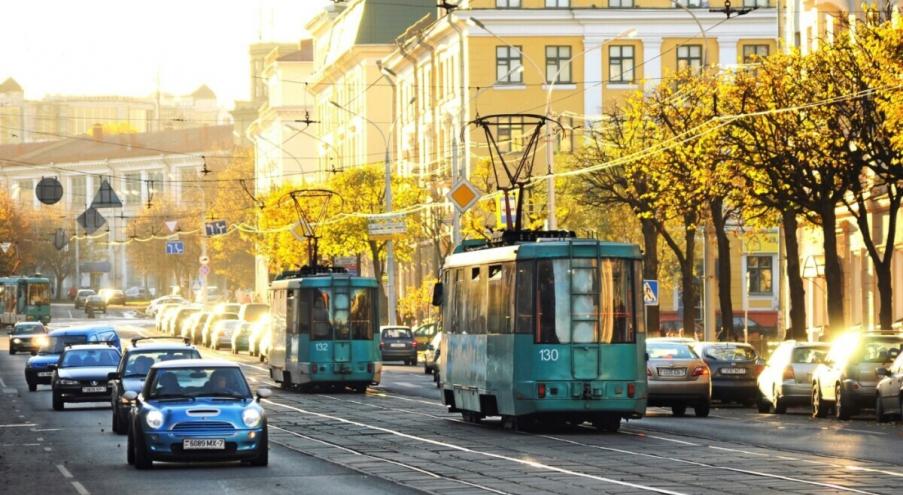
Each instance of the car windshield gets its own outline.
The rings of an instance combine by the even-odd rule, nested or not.
[[[251,397],[250,390],[240,369],[236,367],[198,367],[190,368],[158,369],[154,374],[152,383],[148,384],[146,389],[149,399],[160,399],[170,397],[231,397],[244,399]]]
[[[104,367],[116,366],[120,358],[120,353],[115,349],[112,348],[108,349],[74,349],[67,351],[63,354],[61,365],[62,368],[103,366]]]
[[[13,335],[25,335],[42,334],[46,332],[44,326],[38,323],[39,324],[17,324],[14,328]]]
[[[85,344],[87,341],[87,336],[83,335],[65,335],[61,336],[50,336],[48,344],[45,348],[41,349],[41,353],[59,354],[63,352],[67,345]]]
[[[382,334],[383,338],[388,339],[411,339],[411,330],[404,328],[389,328],[383,330]]]
[[[661,343],[651,343],[647,342],[646,347],[650,359],[660,359],[664,360],[679,359],[692,359],[698,357],[694,351],[686,344],[673,342]]]
[[[822,347],[798,347],[793,350],[791,361],[795,364],[815,364],[819,362],[819,359],[824,357],[827,353],[827,349]]]
[[[874,363],[878,364],[891,361],[889,352],[893,349],[903,349],[903,338],[891,338],[885,339],[868,340],[864,341],[859,351],[854,358],[854,361],[865,363]]]
[[[754,360],[758,357],[752,348],[743,346],[710,346],[705,349],[705,355],[710,358],[720,361],[750,361]]]
[[[153,365],[159,362],[180,359],[199,359],[200,356],[197,350],[191,349],[186,349],[182,350],[157,350],[133,351],[129,353],[123,375],[124,378],[135,377],[145,377],[148,373]]]
[[[96,293],[92,290],[79,290],[77,294],[78,297],[83,297],[95,294]]]

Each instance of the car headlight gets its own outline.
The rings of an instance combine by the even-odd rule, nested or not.
[[[19,344],[21,343],[21,339],[19,338],[14,338],[12,343]]]
[[[48,345],[49,343],[49,339],[45,336],[40,336],[36,338],[32,341],[39,347],[44,347]]]
[[[76,380],[66,379],[59,379],[57,384],[66,385],[77,385],[80,383]]]
[[[253,428],[259,425],[262,417],[259,411],[255,408],[248,408],[243,411],[242,418],[245,425],[250,428]]]
[[[163,415],[160,411],[156,410],[151,410],[146,414],[145,420],[148,426],[153,429],[158,429],[163,425],[164,419]]]

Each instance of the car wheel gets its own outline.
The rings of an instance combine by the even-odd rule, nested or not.
[[[818,418],[825,418],[828,413],[828,407],[822,399],[819,387],[816,383],[813,387],[812,400],[813,413],[813,417]]]
[[[9,349],[9,354],[11,355],[15,355],[16,353],[16,351],[12,348]]]
[[[265,425],[258,444],[258,453],[256,457],[249,461],[249,465],[257,467],[264,467],[268,465],[268,430]]]
[[[132,429],[134,460],[135,469],[144,470],[152,469],[153,463],[148,454],[141,430],[136,427]]]
[[[756,402],[758,412],[764,414],[772,412],[772,405],[760,390],[758,393],[758,398]]]
[[[785,414],[787,410],[787,404],[785,399],[779,394],[777,390],[775,390],[773,396],[775,398],[774,405],[774,413],[779,414]]]
[[[28,381],[27,384],[29,392],[35,392],[37,388],[37,384],[36,384],[32,382]]]
[[[128,433],[127,422],[127,418],[123,418],[121,413],[118,410],[118,408],[114,408],[113,413],[113,432],[120,435]]]
[[[60,411],[64,410],[64,402],[61,394],[57,391],[53,391],[52,396],[52,406],[54,411]]]
[[[710,410],[710,402],[708,401],[694,406],[694,413],[696,417],[704,418],[709,416]]]
[[[430,368],[426,365],[424,365],[424,374],[428,375],[432,373],[431,372]]]
[[[838,384],[835,388],[835,415],[838,420],[847,420],[850,418],[851,414],[850,406],[847,404],[848,400],[844,396],[842,387]]]
[[[127,446],[127,463],[130,465],[134,465],[135,460],[134,449],[134,444],[133,435],[131,430],[128,431]]]
[[[877,423],[883,423],[887,421],[886,416],[884,412],[883,403],[879,394],[876,398],[875,412],[876,418]]]
[[[687,406],[682,404],[680,405],[676,405],[671,407],[672,412],[673,416],[678,417],[684,417],[686,412]]]

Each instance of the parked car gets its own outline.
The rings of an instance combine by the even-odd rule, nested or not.
[[[9,354],[13,355],[20,351],[32,352],[36,352],[42,347],[47,344],[47,328],[40,322],[17,322],[9,332]]]
[[[98,294],[100,296],[104,299],[105,303],[109,305],[122,305],[126,304],[126,297],[125,293],[121,290],[117,289],[101,289]]]
[[[903,352],[893,352],[893,349],[890,354],[896,354],[896,360],[888,367],[880,367],[876,369],[876,374],[879,378],[879,382],[876,386],[876,418],[878,422],[883,422],[892,417],[903,419]]]
[[[214,350],[218,350],[222,347],[227,347],[231,348],[232,340],[233,335],[238,331],[244,322],[238,319],[236,314],[236,319],[221,319],[217,321],[211,330],[209,341],[210,347]]]
[[[132,287],[125,290],[125,296],[128,301],[142,301],[151,299],[153,296],[151,290],[144,287]]]
[[[163,333],[173,336],[179,336],[181,331],[181,327],[185,320],[194,314],[202,311],[202,308],[198,305],[184,305],[177,310],[168,320],[166,327],[163,329]]]
[[[88,296],[94,295],[97,293],[91,289],[79,289],[74,300],[74,309],[81,309],[84,305],[85,301]]]
[[[878,381],[877,368],[887,365],[892,361],[891,352],[898,352],[903,346],[903,334],[888,334],[877,332],[852,332],[841,336],[833,342],[823,362],[818,365],[813,373],[812,390],[812,400],[813,416],[821,418],[827,416],[832,407],[837,419],[848,419],[863,409],[870,409],[876,405],[876,386]]]
[[[757,396],[757,376],[764,367],[764,361],[760,359],[754,348],[749,344],[733,342],[701,342],[692,345],[695,352],[703,359],[710,369],[712,385],[712,399],[724,402],[736,401],[750,407],[755,404]]]
[[[165,303],[159,306],[155,316],[155,328],[158,332],[162,332],[166,325],[168,320],[177,309],[182,306],[188,304],[183,302],[174,302],[172,303]]]
[[[128,417],[131,401],[124,399],[123,395],[130,391],[138,393],[143,389],[145,379],[152,366],[159,362],[181,359],[201,359],[200,355],[196,348],[183,341],[174,342],[172,338],[150,338],[136,338],[131,340],[132,346],[125,351],[115,371],[109,375],[111,390],[112,418],[112,430],[118,434],[126,434],[128,427]]]
[[[413,333],[416,343],[418,351],[426,350],[427,346],[438,332],[438,325],[434,322],[430,322],[428,323],[424,323],[413,329]]]
[[[237,320],[238,316],[237,313],[215,313],[209,317],[205,323],[201,335],[201,342],[203,346],[212,347],[213,342],[211,338],[213,329],[218,322],[225,320]]]
[[[85,299],[84,306],[85,313],[91,315],[89,314],[100,312],[106,314],[107,312],[107,303],[102,296],[98,295],[90,295]]]
[[[152,301],[144,311],[145,315],[152,317],[156,317],[161,308],[166,304],[177,303],[186,303],[187,301],[179,296],[163,296]]]
[[[270,349],[271,349],[272,339],[272,334],[271,327],[266,327],[266,330],[262,332],[258,346],[258,356],[260,362],[267,362]]]
[[[270,305],[263,303],[249,303],[245,304],[242,304],[238,312],[239,319],[249,323],[253,323],[268,315],[270,310]]]
[[[409,327],[403,326],[382,326],[380,329],[380,339],[381,361],[403,361],[405,365],[416,365],[417,361],[417,356],[416,343],[413,335]]]
[[[120,349],[106,343],[100,344],[71,346],[64,349],[57,364],[50,365],[53,370],[51,382],[52,392],[52,408],[57,411],[63,410],[66,402],[108,402],[110,398],[110,389],[108,385],[108,377],[110,373],[114,372],[120,359]]]
[[[440,354],[440,347],[442,335],[441,333],[436,333],[426,347],[426,351],[424,363],[424,374],[433,374],[437,373]]]
[[[233,333],[230,347],[232,354],[238,354],[240,351],[249,349],[249,340],[252,327],[252,323],[245,321],[241,321],[241,324],[237,330]]]
[[[227,313],[233,313],[238,314],[241,309],[242,304],[234,303],[223,302],[217,303],[214,307],[213,312],[218,314]]]
[[[663,339],[647,339],[646,350],[648,357],[647,366],[648,406],[670,407],[674,416],[681,417],[685,415],[687,407],[693,407],[695,416],[704,418],[709,415],[713,390],[710,369],[706,362],[696,353],[689,343]]]
[[[202,334],[206,324],[213,315],[213,313],[209,311],[203,311],[194,315],[197,318],[189,330],[188,339],[195,345],[200,345],[202,342]]]
[[[789,406],[809,406],[811,399],[812,374],[818,364],[828,352],[829,346],[824,343],[812,343],[788,340],[781,343],[774,351],[757,379],[758,394],[757,405],[759,413],[773,412],[779,414],[784,414]]]
[[[269,333],[271,329],[269,317],[265,317],[251,325],[248,347],[249,354],[252,356],[260,356],[260,346],[265,335]]]
[[[266,466],[268,462],[268,431],[266,415],[258,400],[270,396],[269,389],[258,389],[255,399],[238,363],[223,361],[190,359],[159,362],[152,367],[141,394],[131,391],[124,393],[124,398],[135,403],[130,412],[127,448],[127,462],[139,469],[151,469],[154,461],[176,462],[208,461],[240,461],[256,466]],[[199,410],[217,410],[216,421],[194,412]]]

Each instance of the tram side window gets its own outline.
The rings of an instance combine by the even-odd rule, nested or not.
[[[513,263],[507,263],[488,266],[488,298],[487,333],[494,334],[511,334],[513,325],[513,297],[512,299],[515,272]]]
[[[536,267],[536,307],[537,315],[535,339],[537,343],[557,344],[570,342],[569,335],[570,329],[568,323],[569,303],[566,292],[561,286],[566,287],[566,271],[561,269],[560,262],[568,260],[538,260]]]
[[[466,304],[469,318],[468,316],[466,331],[469,334],[486,334],[486,320],[488,308],[486,267],[473,267],[469,269],[470,276],[466,291]]]
[[[286,293],[286,321],[288,333],[295,335],[297,332],[298,327],[295,323],[295,306],[296,296],[295,298],[296,291],[290,288]]]
[[[642,293],[642,262],[636,261],[633,265],[633,270],[630,282],[633,288],[632,295],[632,306],[636,331],[640,333],[646,333],[646,324],[644,312],[638,311],[639,309],[644,308],[644,301]]]
[[[331,295],[329,289],[313,289],[313,296],[311,317],[312,323],[312,340],[332,340],[333,334],[329,311]]]
[[[297,326],[298,333],[306,335],[310,333],[311,301],[311,291],[307,289],[299,289],[297,292],[298,307]]]
[[[515,332],[529,334],[533,333],[533,318],[535,306],[534,291],[534,285],[535,263],[532,261],[517,262],[517,267],[515,293]]]
[[[466,317],[465,302],[463,295],[464,291],[463,268],[453,269],[453,276],[454,281],[453,285],[454,289],[452,294],[453,298],[451,305],[451,310],[452,324],[451,322],[452,333],[463,333],[465,325],[464,317]]]
[[[357,288],[353,290],[350,308],[350,316],[351,338],[358,340],[371,340],[373,337],[373,328],[372,324],[374,313],[372,289]]]
[[[333,298],[333,326],[336,340],[350,340],[349,313],[349,294],[336,292]]]
[[[604,260],[601,267],[602,301],[600,343],[626,343],[635,341],[632,302],[633,291],[630,284],[630,268],[627,260]]]

